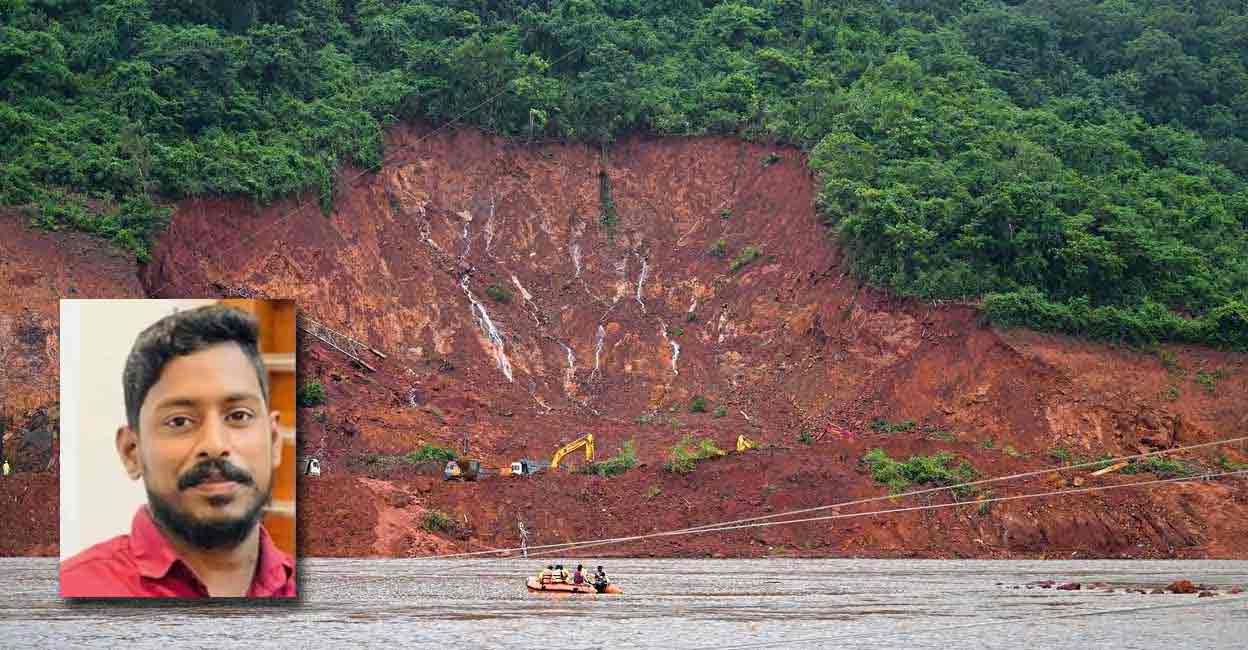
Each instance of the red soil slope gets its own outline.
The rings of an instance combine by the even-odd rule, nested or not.
[[[386,352],[370,373],[308,335],[303,338],[300,373],[327,386],[328,404],[300,412],[301,445],[325,460],[325,476],[304,481],[298,502],[305,555],[415,555],[517,545],[517,521],[525,522],[532,544],[677,528],[887,493],[857,463],[866,450],[879,446],[894,456],[947,451],[970,461],[983,476],[1057,465],[1053,450],[1084,457],[1132,453],[1228,437],[1248,425],[1246,356],[1175,345],[1153,354],[1026,332],[1003,333],[983,326],[972,308],[903,301],[862,287],[847,275],[837,246],[813,215],[814,183],[799,152],[723,138],[625,140],[606,152],[575,145],[513,145],[469,130],[446,134],[404,127],[391,132],[390,162],[377,174],[343,174],[332,214],[291,202],[256,209],[250,202],[220,199],[183,202],[140,279],[148,295],[166,297],[248,292],[297,298],[305,314]],[[1248,557],[1248,485],[1237,479],[1088,495],[654,540],[600,549],[594,553],[670,555]],[[632,439],[645,466],[611,479],[563,473],[449,484],[381,455],[403,454],[426,442],[459,448],[464,438],[489,467],[524,457],[543,458],[584,431],[594,432],[602,458]],[[774,448],[704,463],[684,477],[661,470],[667,449],[684,434],[707,436],[729,450],[740,432]],[[1186,456],[1204,468],[1247,459],[1241,448]],[[993,487],[996,496],[1058,488],[1061,478]],[[916,422],[907,433],[878,434],[869,426],[876,419]],[[450,515],[448,530],[430,533],[422,525],[430,509]],[[29,268],[57,262],[23,247],[15,251]],[[1151,478],[1145,475],[1084,480],[1091,486]],[[689,401],[705,395],[709,413],[689,413]]]

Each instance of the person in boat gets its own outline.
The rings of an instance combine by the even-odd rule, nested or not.
[[[593,582],[595,587],[600,590],[605,588],[610,583],[601,565],[598,565],[593,578]]]
[[[557,580],[562,583],[569,583],[569,573],[565,570],[561,564],[558,565],[556,565],[557,575]]]
[[[548,565],[547,567],[539,572],[538,578],[540,584],[547,584],[553,581],[554,565]]]
[[[585,584],[586,580],[583,571],[583,565],[578,564],[573,576],[572,580],[573,584],[578,585]]]

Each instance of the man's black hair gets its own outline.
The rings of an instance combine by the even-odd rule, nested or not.
[[[128,425],[135,431],[139,431],[139,416],[143,402],[151,388],[158,381],[165,366],[176,357],[189,355],[214,345],[231,342],[236,343],[253,364],[266,405],[268,400],[268,377],[258,346],[259,327],[255,318],[248,313],[221,304],[214,304],[175,313],[156,322],[138,335],[127,359],[122,378]]]

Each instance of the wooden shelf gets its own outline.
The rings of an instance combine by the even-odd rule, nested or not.
[[[290,516],[295,516],[295,506],[293,502],[287,501],[274,501],[264,508],[264,512],[267,514],[274,514]]]
[[[286,354],[266,354],[262,355],[266,369],[271,372],[284,372],[291,373],[295,372],[295,353],[288,353]]]

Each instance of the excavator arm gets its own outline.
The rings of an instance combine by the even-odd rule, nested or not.
[[[554,455],[551,462],[551,469],[553,470],[558,468],[560,462],[569,454],[584,447],[585,451],[586,462],[592,462],[594,457],[594,440],[592,434],[587,434],[561,447]]]

